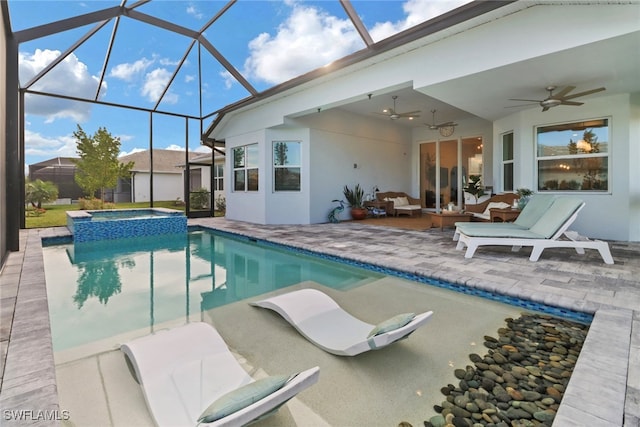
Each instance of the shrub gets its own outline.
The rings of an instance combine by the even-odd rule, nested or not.
[[[226,213],[226,200],[224,196],[220,195],[218,195],[218,196],[215,200],[215,204],[216,210],[224,213],[225,211]]]
[[[80,210],[92,210],[111,209],[115,209],[115,204],[110,202],[104,202],[98,198],[94,198],[88,199],[80,198],[78,202]]]

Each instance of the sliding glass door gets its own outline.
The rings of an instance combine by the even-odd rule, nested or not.
[[[422,143],[420,147],[420,185],[423,207],[439,211],[451,203],[461,210],[464,203],[464,187],[469,181],[469,177],[473,175],[482,175],[482,137],[470,137],[447,140],[441,140]]]

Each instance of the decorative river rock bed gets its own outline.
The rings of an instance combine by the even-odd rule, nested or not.
[[[450,384],[440,390],[447,398],[439,405],[434,406],[437,415],[424,422],[424,427],[476,427],[485,426],[506,427],[551,426],[588,331],[588,325],[537,313],[524,313],[517,319],[505,319],[507,326],[498,330],[498,339],[486,335],[484,344],[488,351],[487,355],[469,354],[472,364],[453,372],[459,382],[457,386]]]

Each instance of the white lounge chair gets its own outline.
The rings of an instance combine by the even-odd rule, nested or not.
[[[327,352],[341,356],[353,356],[371,350],[379,349],[406,337],[429,320],[433,313],[432,311],[416,315],[409,313],[397,316],[378,325],[369,324],[354,317],[345,311],[331,298],[319,290],[311,289],[303,289],[280,295],[260,301],[250,303],[251,305],[276,311],[302,334],[306,338],[314,344]]]
[[[586,249],[597,249],[606,264],[614,264],[607,241],[591,240],[567,229],[574,222],[579,212],[584,206],[584,202],[574,197],[556,196],[538,196],[531,199],[518,218],[514,223],[456,223],[456,229],[453,239],[458,241],[456,249],[461,250],[466,246],[465,258],[472,258],[477,248],[481,246],[511,246],[514,252],[525,246],[533,247],[529,261],[537,261],[545,248],[574,248],[578,254],[584,254]]]
[[[196,322],[168,330],[164,330],[134,340],[120,347],[132,365],[138,382],[141,386],[149,409],[158,426],[196,426],[203,413],[214,401],[225,406],[223,413],[232,412],[206,425],[215,426],[241,426],[272,413],[294,396],[317,381],[319,374],[319,367],[306,370],[297,374],[276,390],[262,388],[261,392],[268,395],[262,398],[255,394],[255,386],[265,385],[265,381],[254,381],[237,361],[218,332],[208,323]],[[243,399],[248,405],[241,405]],[[233,405],[224,405],[230,401]]]

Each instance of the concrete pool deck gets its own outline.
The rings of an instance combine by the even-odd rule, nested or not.
[[[605,265],[595,250],[581,256],[570,250],[545,250],[539,262],[528,262],[528,249],[514,254],[507,248],[487,248],[479,250],[473,259],[467,260],[454,246],[452,229],[417,231],[367,225],[351,222],[297,226],[263,226],[215,218],[189,220],[190,225],[199,225],[401,270],[424,275],[478,288],[581,311],[595,313],[595,318],[553,426],[615,426],[638,427],[640,418],[640,243],[611,242],[615,265]],[[11,253],[0,277],[2,295],[1,360],[0,369],[3,379],[0,395],[0,407],[4,410],[59,410],[55,372],[49,327],[40,238],[68,233],[66,228],[21,231],[21,252]],[[55,421],[41,420],[22,424],[37,425],[57,425]],[[7,421],[7,425],[21,425],[20,422]]]

